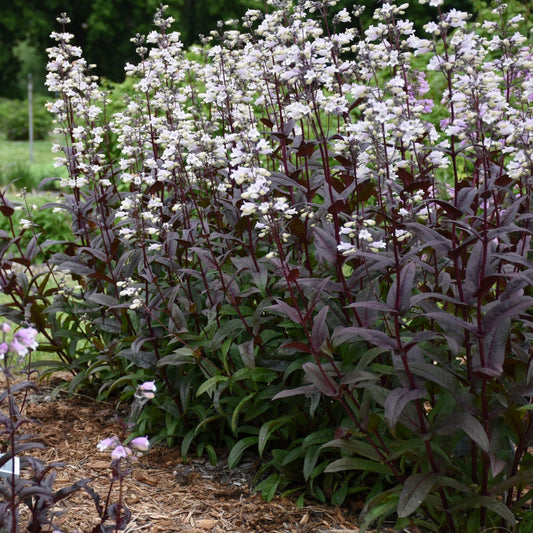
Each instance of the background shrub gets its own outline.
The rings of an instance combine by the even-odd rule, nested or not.
[[[5,99],[0,102],[0,124],[8,140],[27,140],[29,137],[28,101],[10,100]],[[45,95],[35,95],[33,102],[33,116],[34,140],[42,140],[47,138],[51,127],[51,117],[44,107],[48,99]]]

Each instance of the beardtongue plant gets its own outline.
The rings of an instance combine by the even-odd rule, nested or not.
[[[420,37],[404,14],[409,5],[384,2],[374,13],[374,25],[358,30],[360,10],[336,9],[334,1],[270,0],[268,12],[248,10],[239,31],[224,23],[198,47],[186,52],[163,9],[156,12],[154,32],[132,39],[141,60],[125,67],[134,84],[123,110],[108,117],[109,100],[65,29],[53,35],[47,85],[60,99],[48,105],[65,140],[56,163],[69,169],[61,201],[48,207],[70,214],[75,238],[48,261],[79,284],[47,293],[46,319],[39,323],[76,376],[72,385],[96,385],[101,396],[121,390],[124,397],[135,393],[134,383],[157,375],[159,394],[141,415],[139,432],[155,432],[155,440],[179,441],[185,456],[192,449],[216,459],[215,447],[228,447],[230,467],[254,446],[265,462],[259,487],[266,497],[295,486],[320,500],[362,500],[361,529],[392,516],[397,529],[410,525],[433,531],[529,530],[531,490],[532,291],[531,232],[533,57],[529,41],[517,30],[522,18],[508,13],[504,4],[494,3],[492,18],[477,24],[467,13],[443,9],[440,0],[429,1],[437,17]],[[20,281],[2,270],[12,294],[21,294]],[[44,303],[34,296],[25,300],[27,312]],[[8,265],[14,237],[4,245],[3,260]]]
[[[147,401],[154,398],[156,390],[155,382],[151,381],[143,383],[137,387],[127,421],[119,420],[121,428],[121,438],[114,435],[99,442],[97,446],[99,451],[110,450],[111,460],[111,474],[109,490],[103,506],[100,501],[100,496],[93,490],[86,487],[96,506],[101,522],[93,529],[92,533],[117,532],[126,528],[131,518],[131,512],[123,500],[123,480],[130,475],[138,453],[148,451],[150,443],[147,437],[137,437],[131,438],[126,435],[127,431],[133,429],[140,412]],[[112,490],[117,481],[119,486],[118,502],[111,503]],[[105,524],[111,519],[112,524]]]
[[[0,457],[0,526],[4,532],[15,533],[21,531],[21,507],[26,507],[29,514],[29,520],[25,521],[25,531],[36,533],[43,531],[61,531],[54,525],[55,519],[62,513],[57,508],[57,504],[82,488],[87,488],[88,478],[57,490],[53,490],[57,470],[63,463],[47,463],[30,455],[31,451],[45,447],[42,443],[32,441],[32,435],[21,431],[27,425],[36,422],[24,416],[24,411],[29,394],[37,390],[35,382],[29,380],[31,370],[27,370],[28,380],[14,379],[25,368],[29,368],[29,361],[24,359],[39,346],[36,339],[37,331],[34,327],[19,328],[11,335],[12,329],[9,322],[3,322],[0,326],[2,341],[0,345],[1,370],[3,378],[3,389],[0,395],[0,440],[3,452]]]

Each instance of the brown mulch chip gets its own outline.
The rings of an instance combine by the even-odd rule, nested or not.
[[[235,532],[309,533],[313,532],[336,533],[353,533],[359,531],[354,518],[340,508],[312,503],[302,508],[297,508],[294,500],[277,498],[268,503],[248,488],[251,477],[251,462],[230,472],[224,464],[213,466],[201,460],[193,460],[184,466],[178,450],[155,445],[149,452],[139,459],[130,477],[125,480],[123,491],[124,502],[133,514],[125,532],[169,533],[178,532]],[[47,447],[32,453],[48,462],[62,461],[65,466],[57,469],[56,490],[84,478],[94,478],[90,485],[105,499],[109,487],[110,469],[109,452],[99,452],[96,447],[99,441],[117,433],[118,429],[113,405],[81,397],[64,398],[59,401],[51,401],[44,392],[33,397],[25,414],[41,422],[30,429]],[[60,504],[65,511],[56,521],[63,531],[83,533],[91,531],[99,522],[94,503],[85,491],[79,491]],[[118,500],[118,484],[113,488],[112,501]]]

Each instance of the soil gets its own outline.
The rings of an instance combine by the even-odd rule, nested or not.
[[[183,465],[179,450],[156,445],[138,460],[130,476],[125,480],[123,494],[125,503],[132,513],[126,532],[170,533],[179,532],[197,533],[206,532],[216,533],[225,532],[243,533],[260,532],[285,533],[354,533],[359,531],[354,514],[340,508],[308,502],[303,508],[297,508],[295,500],[276,498],[267,503],[249,487],[256,466],[251,461],[230,472],[224,462],[214,466],[201,460],[192,460]],[[90,485],[105,499],[111,474],[109,452],[98,452],[97,447],[98,442],[118,432],[114,404],[97,402],[84,396],[63,397],[57,401],[51,401],[45,385],[38,394],[32,396],[25,414],[41,423],[32,425],[31,432],[45,444],[45,448],[32,453],[48,462],[61,461],[65,465],[57,469],[56,490],[84,478],[92,478]],[[94,502],[84,490],[71,495],[63,504],[64,512],[57,520],[57,525],[69,533],[89,533],[99,521]],[[118,499],[118,486],[114,486],[111,501]]]

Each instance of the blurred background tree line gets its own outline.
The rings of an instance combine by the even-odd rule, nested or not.
[[[49,35],[51,31],[59,29],[56,20],[60,13],[67,12],[72,21],[68,30],[75,35],[75,43],[83,48],[87,62],[97,64],[96,74],[117,83],[124,79],[123,66],[127,61],[136,61],[134,47],[129,39],[137,33],[146,34],[153,28],[153,16],[161,0],[0,0],[0,97],[20,99],[25,99],[29,73],[33,74],[35,93],[46,93],[44,82],[46,59],[46,49],[50,44]],[[181,32],[183,42],[187,46],[197,42],[199,34],[209,34],[219,20],[239,19],[248,8],[260,8],[265,0],[167,0],[169,12],[175,19],[175,29]],[[420,31],[427,19],[436,15],[435,8],[412,1],[408,15]],[[446,7],[472,11],[487,8],[484,0],[446,0]],[[370,19],[375,8],[382,4],[382,0],[340,0],[337,7],[351,9],[356,2],[366,5],[364,17]],[[533,0],[523,0],[528,4]]]

